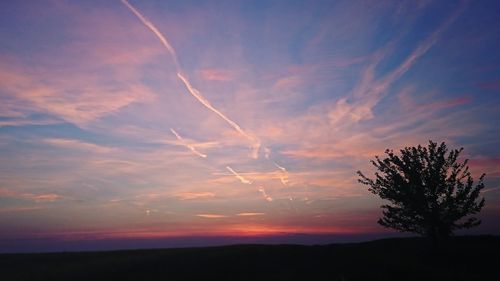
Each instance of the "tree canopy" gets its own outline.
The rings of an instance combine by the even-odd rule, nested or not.
[[[361,171],[357,172],[359,176],[359,182],[369,186],[368,190],[384,199],[389,200],[390,204],[383,205],[383,216],[379,219],[378,223],[385,227],[396,229],[400,231],[416,233],[430,237],[435,240],[452,235],[454,230],[473,227],[480,224],[481,220],[471,215],[477,214],[482,208],[485,202],[484,198],[479,199],[480,192],[484,187],[483,181],[485,174],[481,175],[477,184],[475,185],[467,164],[469,160],[457,161],[464,148],[454,149],[448,153],[448,148],[444,142],[439,145],[429,140],[428,146],[407,147],[401,150],[399,156],[389,149],[385,151],[386,157],[382,159],[377,156],[371,162],[377,170],[374,179],[366,177]]]

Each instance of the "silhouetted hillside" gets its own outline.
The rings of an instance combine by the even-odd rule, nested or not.
[[[497,280],[500,266],[500,236],[472,236],[470,237],[456,237],[438,252],[431,251],[427,240],[416,238],[387,239],[355,244],[338,244],[322,246],[276,245],[241,245],[217,247],[99,252],[32,254],[6,254],[0,255],[1,280],[202,280]]]

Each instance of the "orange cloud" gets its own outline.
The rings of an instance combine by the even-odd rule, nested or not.
[[[215,194],[211,192],[187,192],[183,193],[180,193],[176,195],[180,200],[187,200],[202,199],[206,199],[215,197]]]
[[[28,193],[19,192],[12,190],[4,188],[0,188],[0,197],[8,197],[18,199],[31,201],[38,202],[53,202],[61,199],[63,198],[59,195],[54,193],[44,193],[40,194]]]
[[[45,237],[61,237],[67,240],[104,239],[137,238],[160,238],[179,237],[202,236],[238,236],[242,237],[263,236],[269,236],[293,234],[350,234],[372,232],[376,229],[372,226],[363,226],[359,225],[347,226],[308,226],[294,225],[272,224],[259,224],[233,223],[217,225],[218,222],[222,223],[226,220],[217,220],[219,215],[206,214],[209,215],[202,218],[214,218],[214,225],[208,228],[201,228],[190,225],[180,225],[174,230],[161,227],[139,228],[121,228],[94,230],[80,230],[38,233],[31,234],[32,236]]]
[[[214,214],[197,214],[196,216],[204,218],[213,219],[225,218],[227,217],[226,215]]]
[[[263,216],[266,214],[264,213],[257,213],[248,212],[244,213],[240,213],[236,214],[238,216]]]
[[[58,200],[62,197],[58,195],[53,193],[49,193],[47,194],[38,194],[40,195],[24,194],[29,198],[30,198],[36,202],[53,202]]]

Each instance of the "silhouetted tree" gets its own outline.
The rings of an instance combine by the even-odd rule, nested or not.
[[[380,206],[384,209],[383,217],[379,219],[378,223],[385,227],[396,229],[400,231],[417,233],[431,238],[435,244],[443,238],[449,237],[454,230],[473,227],[478,225],[482,222],[475,217],[465,217],[478,213],[484,205],[484,198],[478,200],[480,192],[484,187],[483,181],[485,174],[481,175],[478,182],[475,186],[467,165],[468,160],[458,163],[457,159],[463,148],[449,152],[444,142],[439,144],[429,141],[428,147],[407,147],[401,150],[401,156],[397,155],[391,150],[385,150],[386,158],[381,159],[377,156],[371,162],[378,170],[375,174],[375,179],[367,178],[361,171],[357,172],[360,177],[359,182],[369,186],[369,190],[383,199],[389,200],[391,204]]]

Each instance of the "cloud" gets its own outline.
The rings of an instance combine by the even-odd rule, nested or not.
[[[83,127],[104,116],[117,112],[133,103],[151,101],[154,96],[149,89],[137,83],[125,84],[118,86],[110,86],[109,76],[103,77],[81,72],[69,77],[61,77],[51,69],[42,69],[38,71],[30,70],[25,66],[13,63],[6,65],[0,62],[0,88],[4,93],[6,102],[0,107],[3,117],[11,117],[18,118],[16,122],[10,121],[7,125],[21,125],[29,123],[27,117],[34,114],[47,114],[65,121]],[[34,124],[40,123],[45,124],[56,123],[53,117],[45,121],[36,119],[30,122]],[[20,117],[24,117],[21,123]]]
[[[226,165],[226,169],[230,171],[241,183],[246,184],[252,185],[253,183],[253,182],[247,179],[232,169],[231,167],[227,166]],[[262,195],[266,201],[271,202],[273,201],[273,198],[269,195],[267,193],[264,187],[259,185],[258,190]]]
[[[211,192],[183,192],[185,193],[180,193],[175,196],[182,200],[188,200],[203,199],[207,199],[215,197],[215,194]]]
[[[244,213],[239,213],[235,215],[240,216],[263,216],[266,214],[264,213],[260,213],[250,212],[246,212]]]
[[[329,114],[330,121],[333,126],[349,126],[350,124],[373,118],[373,109],[388,92],[393,83],[408,71],[419,58],[426,54],[431,47],[437,42],[442,35],[459,16],[465,9],[466,5],[462,2],[445,21],[428,37],[422,42],[404,59],[402,63],[389,73],[378,79],[375,78],[375,70],[378,65],[388,54],[392,47],[393,42],[381,50],[375,55],[374,60],[362,73],[360,81],[349,97],[340,98]]]
[[[11,213],[24,212],[37,211],[41,209],[43,209],[46,207],[38,206],[17,206],[13,207],[0,207],[0,213]]]
[[[225,82],[230,81],[234,78],[231,72],[227,70],[221,69],[209,68],[204,69],[200,70],[200,74],[201,76],[204,80]]]
[[[45,139],[41,141],[43,142],[54,146],[61,147],[71,149],[88,151],[96,153],[107,153],[112,152],[116,150],[115,148],[99,145],[91,143],[73,139],[64,139],[52,138],[50,139]]]
[[[122,0],[122,3],[138,17],[144,25],[146,25],[156,36],[161,42],[171,55],[177,70],[181,69],[180,68],[175,50],[170,44],[167,40],[162,34],[154,25],[154,24],[147,19],[136,9],[126,0]]]
[[[195,154],[203,158],[205,158],[208,156],[205,154],[198,152],[194,146],[184,140],[175,130],[171,128],[170,130],[176,137],[181,143],[184,146],[188,148]]]
[[[469,160],[469,164],[474,174],[479,175],[483,173],[486,173],[488,179],[489,177],[496,178],[500,178],[500,157],[477,157]]]
[[[43,125],[49,125],[60,124],[61,122],[60,120],[52,119],[46,118],[48,119],[31,119],[27,117],[23,117],[25,118],[11,118],[7,120],[0,120],[0,127],[11,126],[22,126]],[[0,109],[0,112],[4,113],[6,111],[4,111]]]
[[[292,41],[273,30],[258,34],[234,38],[207,32],[215,21],[206,9],[194,7],[184,14],[157,10],[157,27],[127,6],[118,11],[99,6],[80,19],[80,31],[73,33],[74,26],[67,26],[70,42],[36,58],[23,58],[13,63],[1,58],[0,102],[0,126],[55,125],[51,126],[8,128],[2,132],[11,139],[0,139],[2,168],[5,172],[0,178],[0,186],[15,186],[18,191],[16,204],[49,206],[56,217],[38,214],[47,227],[66,228],[67,214],[83,214],[73,221],[77,233],[89,221],[98,233],[80,233],[86,237],[163,237],[178,235],[235,233],[239,235],[321,232],[338,232],[355,229],[356,222],[338,223],[356,217],[336,218],[335,214],[353,213],[366,206],[377,207],[369,192],[359,187],[354,171],[369,169],[369,159],[389,148],[424,143],[430,138],[463,144],[467,148],[472,136],[482,135],[480,125],[489,130],[483,137],[491,137],[489,125],[482,115],[491,113],[491,106],[473,111],[474,102],[482,104],[490,98],[455,92],[457,87],[433,89],[442,84],[424,82],[420,72],[410,73],[425,56],[429,56],[445,34],[431,31],[422,36],[421,26],[403,27],[397,31],[411,30],[406,40],[380,46],[379,31],[352,42],[351,35],[338,38],[331,16],[326,19],[325,36],[311,52],[297,47],[290,54],[288,43],[307,41],[314,36],[315,26],[305,38],[296,32]],[[247,52],[248,40],[278,40],[283,46]],[[499,174],[494,163],[479,164],[471,160],[471,169],[488,172],[487,181]],[[494,144],[490,138],[480,150],[486,155]],[[450,70],[433,60],[436,71]],[[252,155],[263,159],[248,159],[248,145],[252,145]],[[398,38],[391,28],[384,38]],[[59,204],[34,204],[39,202],[64,201]],[[92,4],[71,3],[88,9]],[[164,27],[168,37],[159,37]],[[255,226],[241,222],[256,221]],[[401,86],[406,94],[396,92]],[[375,216],[365,226],[377,221]],[[201,26],[200,21],[211,25]]]
[[[500,190],[500,187],[494,187],[492,188],[486,188],[482,190],[481,189],[481,193],[485,193],[493,191]]]
[[[232,169],[231,167],[227,166],[226,165],[226,169],[232,173],[238,180],[240,180],[241,183],[246,184],[252,184],[252,181],[248,180]]]
[[[241,135],[250,140],[251,144],[251,156],[254,158],[258,158],[258,154],[261,144],[259,139],[252,135],[246,132],[236,123],[227,117],[221,112],[211,105],[211,103],[203,96],[201,94],[198,90],[194,88],[186,77],[182,73],[178,72],[177,75],[184,83],[186,87],[193,96],[201,103],[224,120],[232,127]]]
[[[486,82],[477,84],[477,87],[484,90],[496,90],[500,89],[500,81],[488,81],[490,82]]]
[[[280,179],[281,183],[285,186],[287,186],[289,182],[289,178],[288,171],[283,167],[279,165],[275,162],[274,161],[274,165],[281,171],[280,175]]]
[[[54,193],[40,193],[42,194],[26,193],[20,192],[4,188],[0,188],[0,197],[6,197],[24,200],[36,202],[38,203],[43,202],[52,202],[57,201],[62,199],[63,198],[59,195]]]
[[[271,149],[267,147],[265,147],[264,150],[265,158],[268,159],[269,159],[269,158],[271,154]]]
[[[25,194],[27,197],[36,202],[53,202],[61,199],[61,196],[57,194],[51,193],[47,193],[49,194],[38,194],[40,195]]]
[[[202,104],[225,121],[242,136],[249,140],[251,143],[251,156],[257,159],[259,150],[261,144],[259,139],[253,135],[243,130],[237,123],[230,119],[220,111],[213,106],[200,92],[200,91],[193,87],[187,76],[183,72],[178,61],[177,55],[174,49],[163,34],[155,27],[155,25],[146,18],[126,0],[122,0],[122,3],[138,17],[144,25],[150,29],[156,36],[167,50],[173,59],[177,72],[177,76],[183,83],[190,94],[194,97]]]
[[[273,201],[273,198],[266,193],[266,191],[263,186],[259,186],[258,191],[259,189],[259,193],[260,191],[263,197],[264,197],[266,201],[271,202]]]
[[[204,218],[213,219],[225,218],[227,217],[226,215],[214,214],[197,214],[196,216]]]

